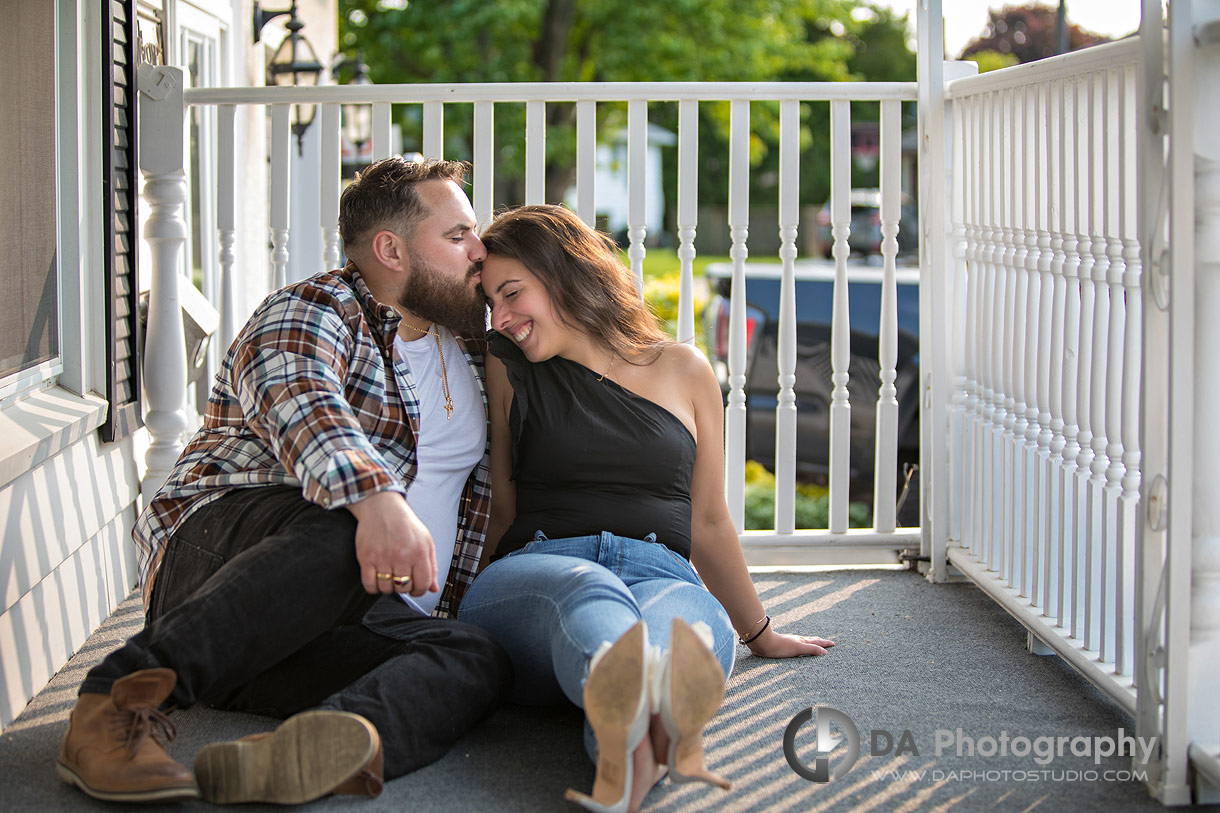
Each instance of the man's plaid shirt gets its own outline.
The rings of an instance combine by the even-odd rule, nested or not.
[[[408,368],[393,356],[393,341],[401,318],[395,310],[374,300],[354,264],[275,291],[258,307],[228,351],[208,401],[202,426],[185,448],[169,478],[138,519],[133,533],[140,559],[140,580],[146,609],[168,541],[189,514],[234,488],[273,485],[298,485],[307,500],[333,510],[383,490],[404,493],[415,475],[419,404]],[[482,461],[471,471],[459,504],[458,532],[451,569],[435,614],[450,615],[475,575],[483,547],[490,502],[487,446]],[[484,339],[457,337],[477,378],[486,408],[483,374]]]

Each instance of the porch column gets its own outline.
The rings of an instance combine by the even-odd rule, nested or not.
[[[143,195],[150,211],[142,233],[150,248],[151,279],[143,364],[145,393],[148,409],[145,419],[151,441],[146,456],[146,471],[141,483],[142,504],[146,505],[167,478],[183,448],[182,436],[187,428],[186,403],[187,369],[179,287],[187,227],[181,211],[187,194],[183,147],[184,108],[182,71],[176,68],[143,64],[139,72],[139,164],[145,180]]]
[[[1220,129],[1220,109],[1215,103],[1216,88],[1220,88],[1220,5],[1196,1],[1192,6],[1195,41],[1194,112],[1195,267],[1194,316],[1195,325],[1193,430],[1195,447],[1192,504],[1191,620],[1189,686],[1189,739],[1214,757],[1220,754],[1220,700],[1216,695],[1216,676],[1220,671],[1220,475],[1215,468],[1220,456],[1220,421],[1215,420],[1220,397],[1220,266],[1220,144],[1215,135]],[[1212,780],[1209,797],[1198,801],[1220,802],[1220,786]]]

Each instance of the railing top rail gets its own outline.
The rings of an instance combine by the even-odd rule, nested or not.
[[[201,88],[184,91],[187,105],[232,104],[367,103],[416,103],[434,101],[450,103],[497,102],[656,101],[712,101],[735,100],[768,101],[795,99],[805,101],[846,100],[850,101],[917,100],[917,85],[913,82],[561,82],[541,83],[406,84],[244,88]]]
[[[1067,78],[1105,69],[1138,64],[1142,56],[1139,36],[1132,36],[1121,40],[1027,63],[954,80],[946,84],[946,93],[949,98],[959,98],[997,90],[1024,86],[1043,81]]]

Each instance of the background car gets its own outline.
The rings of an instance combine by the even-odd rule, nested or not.
[[[848,244],[852,253],[864,257],[881,253],[881,190],[861,188],[851,190],[850,199],[851,212]],[[917,209],[908,195],[902,194],[900,206],[899,229],[897,237],[899,254],[917,250],[918,236]],[[828,200],[817,213],[817,232],[815,243],[817,253],[827,259],[831,259],[833,246],[831,205]]]
[[[834,269],[820,262],[798,265],[796,280],[797,359],[795,388],[797,412],[796,464],[798,477],[807,482],[826,483],[828,470],[830,405],[832,397],[831,333]],[[874,266],[849,267],[850,358],[849,362],[850,446],[849,459],[851,500],[872,501],[875,460],[875,410],[880,384],[879,335],[882,270]],[[746,456],[774,472],[778,394],[778,323],[780,292],[780,265],[746,264]],[[919,462],[919,293],[917,268],[901,268],[897,273],[898,348],[895,383],[899,405],[898,438],[899,490],[903,482],[903,464]],[[728,388],[728,327],[733,265],[713,262],[706,269],[712,295],[704,314],[708,353],[727,398]],[[907,499],[899,523],[918,524],[918,501]]]

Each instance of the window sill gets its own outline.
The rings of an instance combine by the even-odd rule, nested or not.
[[[58,387],[53,387],[19,399],[0,410],[0,488],[6,486],[18,477],[82,439],[103,424],[107,413],[107,401],[92,395],[77,395]]]

